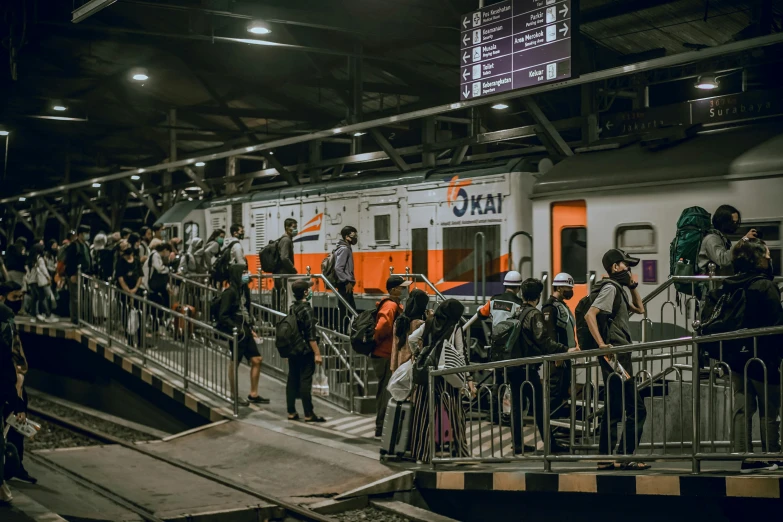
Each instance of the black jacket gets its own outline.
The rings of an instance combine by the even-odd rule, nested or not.
[[[302,301],[296,301],[291,308],[291,312],[295,315],[300,333],[302,337],[308,344],[308,354],[310,350],[309,347],[309,341],[318,341],[317,328],[316,326],[317,322],[313,309],[310,303]]]
[[[13,346],[15,333],[14,312],[3,303],[0,303],[0,413],[3,409],[1,405],[8,404],[11,410],[18,413],[25,411],[25,406],[23,401],[19,398],[16,387],[17,373],[13,355]]]
[[[289,234],[284,234],[278,241],[278,249],[280,257],[280,264],[278,270],[275,271],[275,274],[296,274],[297,272],[294,263],[294,247],[292,238],[287,235]]]
[[[524,356],[531,357],[535,356],[548,355],[567,352],[568,348],[564,345],[552,339],[549,334],[545,325],[543,314],[537,309],[526,303],[522,305],[521,314],[524,318],[522,322],[522,329],[520,337],[524,344],[525,350]],[[528,312],[529,308],[533,308],[532,312]]]
[[[77,275],[80,264],[83,273],[88,274],[92,272],[92,265],[89,247],[87,244],[77,241],[73,241],[67,246],[65,253],[65,272],[68,277]]]
[[[25,266],[26,256],[22,255],[16,245],[11,245],[8,249],[5,260],[6,269],[9,271],[25,272]]]
[[[232,333],[235,327],[241,333],[243,326],[245,322],[241,308],[241,296],[245,295],[245,307],[252,320],[251,305],[251,299],[249,287],[241,283],[242,275],[246,268],[244,265],[230,265],[228,274],[229,280],[229,286],[222,292],[218,317],[218,329],[226,333]]]

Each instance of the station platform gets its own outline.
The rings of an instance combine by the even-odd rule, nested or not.
[[[0,519],[4,522],[66,522],[66,520],[53,511],[36,502],[33,498],[16,490],[14,493],[14,498],[11,504],[0,503]]]

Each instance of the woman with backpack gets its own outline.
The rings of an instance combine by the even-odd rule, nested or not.
[[[464,354],[467,360],[466,350],[467,346],[460,324],[465,305],[453,298],[442,302],[425,323],[409,336],[408,343],[414,345],[420,343],[425,347],[415,356],[414,369],[414,383],[411,399],[413,406],[411,433],[411,455],[416,461],[429,462],[432,457],[430,443],[430,429],[436,429],[436,443],[440,439],[441,445],[449,438],[451,455],[455,457],[468,457],[469,453],[466,432],[466,418],[462,403],[463,390],[450,385],[442,376],[435,379],[436,426],[430,426],[428,366],[437,366],[444,343],[453,341],[456,349]],[[473,382],[468,379],[468,386],[473,391]]]
[[[780,371],[783,335],[773,335],[722,342],[722,352],[714,346],[710,353],[715,358],[719,357],[730,366],[733,401],[733,421],[732,438],[735,452],[752,452],[752,416],[759,411],[762,452],[781,453],[780,426],[777,419],[780,408],[781,376]],[[732,249],[732,265],[735,275],[725,279],[722,286],[707,296],[702,314],[702,335],[783,325],[783,313],[780,290],[773,281],[773,268],[769,249],[761,239],[744,237]],[[745,460],[740,471],[747,473],[763,469],[777,470],[777,463]]]
[[[44,248],[42,244],[36,243],[32,247],[28,257],[26,281],[28,290],[31,294],[31,310],[29,310],[30,316],[34,315],[38,321],[52,321],[53,317],[51,312],[54,299],[51,289],[51,280],[44,259]]]
[[[225,237],[225,230],[219,228],[214,230],[207,240],[203,250],[203,262],[208,274],[211,274],[214,267],[215,261],[222,247]]]
[[[417,289],[410,292],[402,313],[396,320],[394,326],[394,336],[392,348],[391,365],[391,372],[396,371],[398,367],[410,359],[413,351],[409,342],[409,336],[421,326],[431,312],[427,307],[429,300],[429,296],[422,290]]]
[[[203,252],[201,251],[203,244],[203,239],[196,237],[190,241],[189,249],[180,257],[180,262],[177,271],[178,274],[186,277],[193,277],[205,274],[205,270],[200,262],[203,258]]]

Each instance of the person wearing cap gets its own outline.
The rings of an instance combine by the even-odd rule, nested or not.
[[[391,368],[391,361],[394,338],[394,323],[402,311],[401,300],[404,293],[411,281],[396,275],[392,275],[387,279],[386,286],[389,296],[381,300],[377,305],[378,310],[374,338],[376,347],[369,357],[379,384],[376,394],[376,426],[375,437],[381,437],[387,404],[390,397],[387,386],[392,373]]]
[[[604,349],[632,344],[630,324],[630,312],[644,314],[644,304],[631,273],[631,268],[637,266],[640,260],[619,249],[611,249],[603,255],[602,264],[608,276],[598,283],[599,287],[585,318],[589,330],[599,349]],[[605,409],[600,428],[599,453],[607,456],[617,444],[617,424],[624,419],[625,432],[619,440],[618,454],[633,455],[642,431],[646,415],[644,403],[636,388],[630,352],[613,358],[599,357],[609,404]],[[650,466],[642,462],[601,462],[598,466],[599,470],[618,469],[637,471],[646,469]],[[603,314],[609,329],[602,334],[598,320],[599,314]],[[625,288],[630,289],[631,299],[629,303]]]
[[[312,281],[301,279],[293,282],[291,286],[294,299],[295,300],[288,313],[295,316],[300,334],[311,350],[307,354],[288,357],[289,370],[287,375],[286,394],[288,420],[296,421],[300,418],[296,410],[296,401],[297,397],[301,399],[304,410],[304,423],[322,423],[326,420],[314,413],[312,395],[312,383],[316,365],[321,365],[323,360],[319,349],[315,315],[310,304]]]
[[[568,273],[559,273],[553,280],[553,289],[552,294],[542,308],[545,323],[550,337],[569,348],[576,348],[575,326],[576,322],[572,311],[564,302],[573,298],[574,279]],[[567,409],[557,410],[569,399],[571,382],[571,361],[563,361],[562,364],[553,364],[550,371],[550,410],[554,416],[563,416],[567,413]]]

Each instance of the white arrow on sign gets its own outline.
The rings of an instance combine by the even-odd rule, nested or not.
[[[462,78],[463,76],[463,81],[467,79],[467,78],[470,74],[468,69],[466,69],[463,71]]]
[[[610,122],[612,121],[607,121],[606,125],[606,129],[610,131],[613,126],[614,125]]]
[[[462,40],[463,41],[463,45],[467,45],[470,40],[469,33],[465,33]]]
[[[567,14],[569,10],[567,4],[564,4],[562,9],[558,12],[560,13],[562,17],[565,17]]]
[[[569,29],[569,28],[565,22],[563,28],[562,28],[558,31],[561,32],[564,38],[566,36]]]
[[[470,57],[470,55],[465,51],[462,58],[463,59],[463,63],[467,63],[467,62]]]
[[[462,25],[463,25],[463,29],[466,29],[469,23],[470,23],[470,19],[469,17],[465,17],[463,20]]]
[[[466,85],[462,94],[465,98],[469,98],[470,96],[470,91]]]

